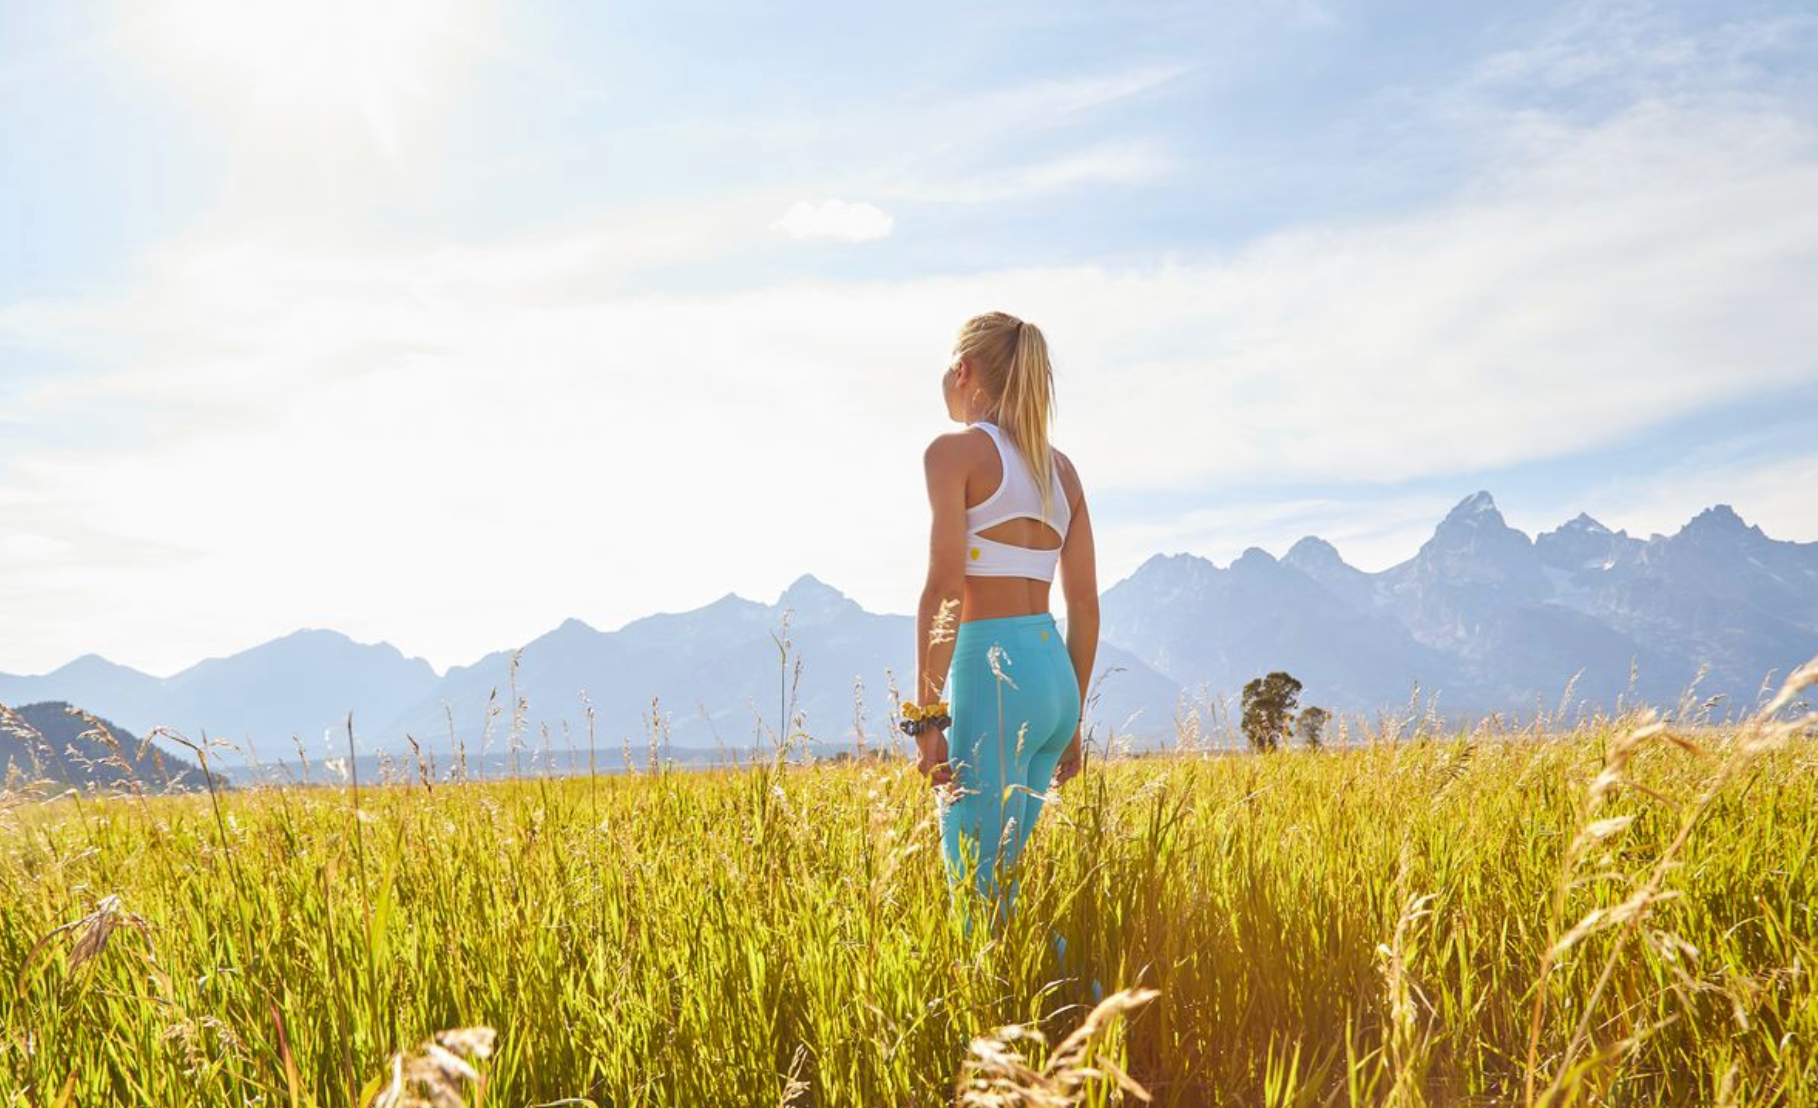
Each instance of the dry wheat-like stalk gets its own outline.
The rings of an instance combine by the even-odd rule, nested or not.
[[[432,775],[420,744],[408,731],[405,736],[417,765],[420,782],[423,786],[426,793],[433,794],[433,784]]]
[[[791,1108],[798,1103],[798,1098],[806,1098],[811,1089],[809,1083],[801,1079],[801,1072],[806,1062],[807,1052],[805,1045],[798,1045],[793,1055],[789,1070],[784,1076],[784,1085],[779,1097],[777,1108]]]
[[[1432,1003],[1420,990],[1409,967],[1420,923],[1430,915],[1437,895],[1407,893],[1390,942],[1377,946],[1377,954],[1383,966],[1389,1020],[1386,1053],[1394,1082],[1383,1103],[1390,1108],[1417,1108],[1423,1104],[1426,1062],[1431,1046],[1431,1033],[1421,1027],[1421,1007],[1432,1010]],[[1405,844],[1396,886],[1405,891],[1409,854]]]
[[[1108,1080],[1137,1100],[1149,1102],[1150,1094],[1099,1048],[1116,1020],[1144,1006],[1160,994],[1152,988],[1139,988],[1112,993],[1096,1006],[1077,1029],[1059,1044],[1039,1068],[1023,1053],[1023,1044],[1046,1045],[1040,1030],[1022,1025],[1005,1026],[972,1041],[955,1093],[956,1103],[963,1108],[1071,1108],[1079,1103],[1094,1081]]]
[[[485,1077],[469,1060],[491,1057],[497,1033],[490,1027],[479,1026],[440,1031],[411,1050],[393,1055],[388,1065],[389,1079],[362,1104],[362,1108],[464,1108],[466,1089],[484,1090]]]
[[[40,732],[20,714],[5,704],[0,704],[0,733],[8,734],[19,741],[33,762],[32,780],[46,780],[46,773],[43,756],[55,757],[48,743]],[[68,785],[67,779],[62,783]]]
[[[1818,727],[1818,711],[1808,710],[1790,719],[1782,715],[1804,690],[1818,684],[1817,656],[1789,674],[1777,695],[1747,720],[1693,804],[1685,808],[1666,802],[1682,814],[1678,831],[1628,897],[1612,908],[1594,908],[1543,952],[1532,1017],[1524,1089],[1525,1105],[1550,1104],[1566,1089],[1581,1055],[1591,1047],[1592,1023],[1628,939],[1635,935],[1654,905],[1678,895],[1663,887],[1695,830],[1723,790],[1760,755],[1789,743],[1795,736]],[[1559,955],[1589,935],[1607,929],[1617,932],[1550,1082],[1537,1096],[1540,1030],[1548,980]],[[1587,822],[1566,853],[1556,905],[1556,919],[1571,872],[1590,849],[1628,826],[1626,818],[1590,819],[1604,800],[1622,787],[1667,800],[1625,775],[1627,764],[1647,741],[1661,738],[1702,757],[1710,753],[1682,737],[1667,734],[1665,724],[1649,714],[1611,749],[1603,769],[1590,784],[1585,810]],[[1592,1054],[1593,1059],[1615,1059],[1634,1048],[1635,1035]]]
[[[110,752],[100,760],[100,765],[111,767],[119,773],[121,781],[136,793],[142,793],[143,789],[135,768],[128,759],[124,748],[105,721],[89,712],[74,706],[65,706],[66,714],[81,720],[86,726],[78,738],[106,748]]]
[[[956,627],[961,601],[955,597],[949,597],[942,600],[930,623],[929,639],[930,645],[938,645],[954,641],[956,634]]]
[[[123,925],[149,937],[151,926],[144,918],[124,909],[117,893],[102,897],[94,910],[80,918],[58,926],[38,940],[28,952],[19,973],[21,980],[39,953],[58,935],[75,931],[76,939],[67,956],[67,968],[73,972],[105,950],[114,931]]]
[[[171,1021],[159,1035],[160,1041],[174,1045],[183,1057],[183,1072],[193,1076],[229,1057],[245,1058],[244,1044],[233,1028],[220,1018],[210,1015],[192,1017],[167,1000],[161,1000],[161,1004],[172,1009]]]

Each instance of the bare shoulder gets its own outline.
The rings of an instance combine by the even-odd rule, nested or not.
[[[924,450],[924,465],[931,472],[965,468],[978,457],[980,444],[989,442],[988,435],[970,427],[937,435]]]

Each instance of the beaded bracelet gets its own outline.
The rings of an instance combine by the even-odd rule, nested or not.
[[[913,719],[903,719],[898,726],[907,734],[915,736],[925,730],[934,729],[944,729],[950,726],[952,722],[950,715],[944,713],[939,715],[931,715]]]

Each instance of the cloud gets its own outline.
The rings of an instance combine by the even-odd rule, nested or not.
[[[0,670],[54,663],[91,649],[161,670],[307,625],[328,625],[449,664],[537,634],[573,614],[601,626],[708,601],[729,589],[764,597],[809,570],[883,611],[912,609],[925,550],[907,520],[921,509],[919,451],[945,424],[936,386],[957,323],[976,311],[1002,306],[1043,323],[1058,355],[1061,442],[1109,510],[1098,515],[1107,584],[1164,542],[1217,551],[1319,530],[1366,566],[1430,527],[1429,504],[1379,499],[1394,484],[1566,456],[1713,405],[1813,380],[1818,318],[1806,309],[1818,276],[1818,144],[1804,123],[1766,111],[1706,111],[1649,102],[1591,127],[1529,119],[1469,188],[1439,207],[1370,221],[1305,227],[1236,248],[1119,267],[1024,268],[855,282],[807,281],[689,295],[635,290],[617,244],[643,264],[713,255],[679,209],[650,240],[616,218],[569,234],[443,250],[395,242],[202,237],[161,250],[118,297],[34,300],[0,309],[0,341],[86,364],[86,373],[24,394],[33,425],[68,427],[63,445],[12,455],[0,476],[0,503],[34,505],[25,545],[0,548],[0,610],[24,612],[33,634],[9,640]],[[1259,523],[1258,489],[1297,484],[1326,490],[1296,501],[1380,501],[1380,521],[1317,507]],[[46,541],[130,552],[99,564],[44,566]],[[761,228],[765,209],[744,202],[714,209],[713,226]]]
[[[1811,494],[1818,485],[1818,451],[1802,450],[1785,457],[1723,458],[1719,452],[1691,449],[1683,463],[1647,477],[1605,482],[1585,491],[1583,508],[1610,527],[1628,530],[1642,539],[1655,532],[1670,534],[1702,509],[1718,503],[1729,503],[1750,523],[1760,526],[1771,538],[1809,542],[1818,541],[1818,498]]]
[[[770,226],[783,231],[793,238],[826,238],[855,242],[884,238],[891,235],[894,219],[872,204],[831,198],[817,202],[796,201]]]
[[[1150,143],[1123,142],[1106,144],[1043,161],[971,174],[956,172],[918,181],[913,179],[893,184],[880,184],[879,191],[887,195],[925,202],[983,203],[1027,200],[1040,193],[1091,185],[1146,185],[1158,182],[1176,169],[1175,160]]]
[[[905,134],[929,149],[1001,143],[1009,136],[1059,128],[1079,122],[1084,117],[1166,92],[1169,87],[1194,71],[1194,66],[1175,64],[1147,64],[1114,72],[1057,78],[1044,77],[941,100],[930,106],[917,105],[900,115],[886,134],[901,138]]]
[[[1249,547],[1261,547],[1279,559],[1301,537],[1314,533],[1333,544],[1349,564],[1371,571],[1382,570],[1410,556],[1459,497],[1444,495],[1382,494],[1362,491],[1348,497],[1235,497],[1212,506],[1152,514],[1140,521],[1112,528],[1098,540],[1101,559],[1115,566],[1134,566],[1155,553],[1192,552],[1225,566]]]
[[[1702,96],[1768,88],[1774,84],[1773,59],[1808,51],[1818,40],[1818,17],[1803,13],[1766,16],[1745,11],[1708,27],[1689,28],[1682,12],[1667,6],[1631,0],[1613,3],[1591,0],[1566,7],[1537,37],[1474,61],[1464,86],[1475,92],[1523,97],[1570,92],[1593,109],[1643,99]]]
[[[1152,184],[1176,170],[1178,161],[1160,139],[1133,133],[1155,128],[1153,119],[1139,122],[1137,112],[1181,91],[1194,66],[1147,64],[1113,71],[1065,77],[1024,78],[981,89],[831,107],[811,117],[766,125],[772,142],[820,148],[828,134],[846,136],[842,162],[847,190],[885,198],[944,203],[1021,202],[1038,193],[1081,186]],[[1115,137],[1095,137],[1115,125]]]

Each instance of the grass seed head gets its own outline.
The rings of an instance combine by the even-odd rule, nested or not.
[[[1022,1044],[1046,1045],[1040,1030],[1020,1025],[1005,1026],[972,1041],[954,1099],[963,1108],[1069,1108],[1082,1103],[1093,1082],[1108,1081],[1129,1095],[1148,1103],[1151,1095],[1100,1048],[1115,1022],[1153,1000],[1160,994],[1150,987],[1119,991],[1104,998],[1038,1068],[1025,1053]]]
[[[37,956],[58,935],[75,931],[76,937],[67,957],[67,967],[71,973],[101,954],[105,950],[114,931],[122,925],[149,937],[151,930],[149,923],[141,917],[124,909],[117,894],[110,894],[101,898],[94,910],[79,919],[63,924],[40,938],[28,953],[20,970],[21,979]]]
[[[493,1028],[481,1026],[440,1031],[411,1050],[394,1055],[389,1064],[389,1080],[365,1102],[366,1108],[466,1108],[465,1092],[470,1088],[477,1091],[484,1088],[484,1076],[469,1059],[486,1059],[492,1055],[496,1036]]]

